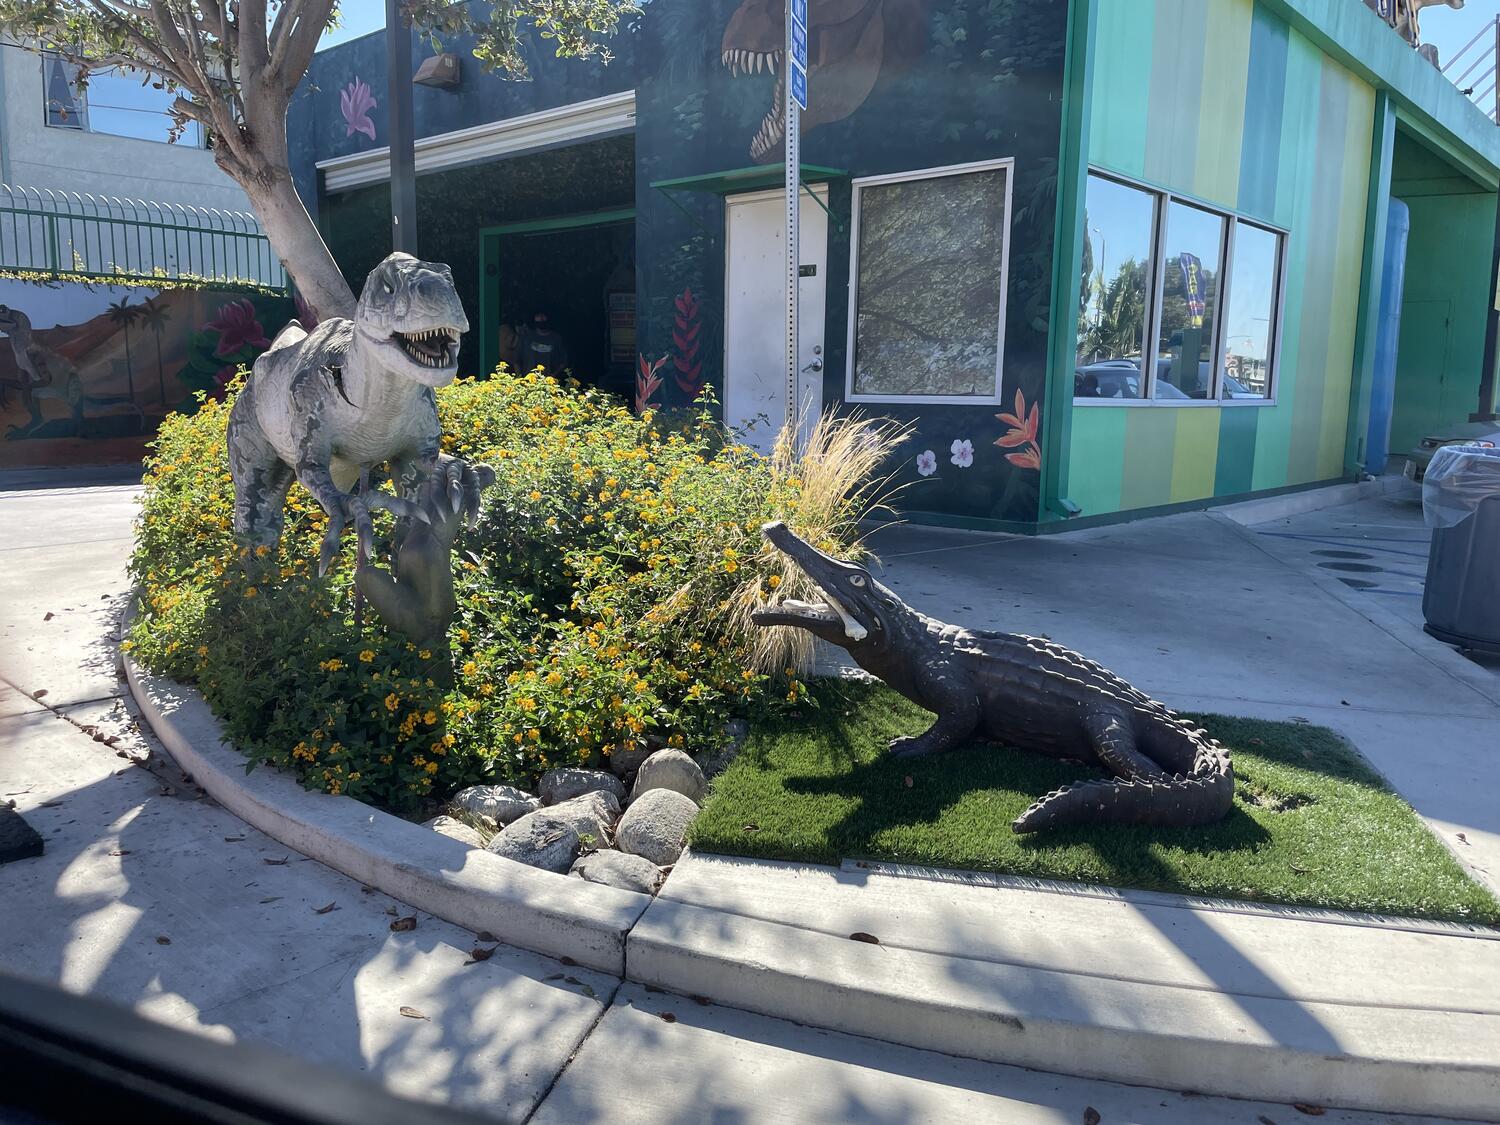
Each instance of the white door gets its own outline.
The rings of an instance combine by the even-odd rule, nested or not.
[[[785,321],[785,214],[782,190],[729,197],[726,201],[725,417],[730,427],[743,431],[742,441],[763,452],[769,452],[787,420]],[[827,213],[803,191],[800,210],[799,367],[797,398],[804,436],[816,420],[822,405],[827,254]],[[826,205],[826,186],[811,188]]]

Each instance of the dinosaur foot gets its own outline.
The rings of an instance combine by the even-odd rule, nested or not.
[[[478,523],[482,491],[495,483],[496,475],[493,468],[484,464],[471,464],[459,458],[444,456],[435,469],[435,485],[437,490],[445,494],[454,515],[462,514],[466,526],[472,528]]]
[[[371,510],[385,510],[400,518],[414,518],[431,525],[431,516],[418,505],[409,500],[379,491],[372,491],[362,494],[343,494],[337,507],[329,513],[328,527],[320,550],[319,567],[320,578],[326,574],[338,550],[343,531],[351,524],[355,529],[362,557],[367,559],[373,554],[374,544],[373,526],[370,514]]]

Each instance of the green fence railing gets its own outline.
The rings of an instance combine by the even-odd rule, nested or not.
[[[0,270],[34,272],[86,280],[135,279],[194,280],[288,291],[288,277],[255,218],[249,213],[0,184]]]

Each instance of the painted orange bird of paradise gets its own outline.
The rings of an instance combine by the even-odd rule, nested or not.
[[[1016,389],[1014,413],[998,413],[995,418],[1011,427],[1009,431],[996,440],[994,444],[1002,448],[1017,449],[1005,455],[1007,460],[1020,468],[1039,470],[1041,465],[1041,452],[1037,440],[1039,425],[1039,406],[1034,402],[1028,413],[1022,390]]]

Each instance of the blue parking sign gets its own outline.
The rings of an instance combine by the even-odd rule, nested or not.
[[[790,0],[790,9],[793,20],[800,23],[805,28],[807,25],[808,19],[807,0]]]
[[[791,38],[792,58],[794,63],[805,71],[807,67],[808,53],[808,38],[806,26],[793,20],[791,27]]]
[[[790,93],[800,107],[804,111],[808,108],[807,77],[805,70],[793,64],[790,68]]]

